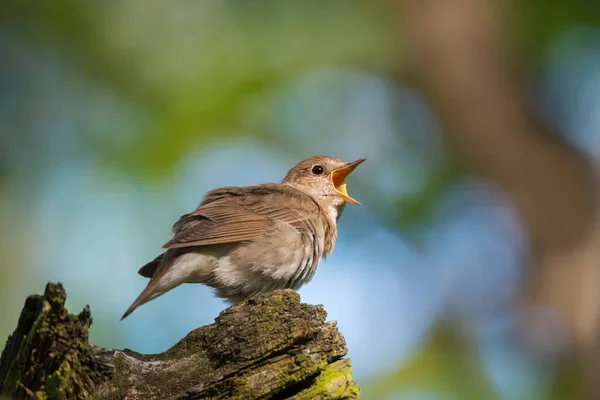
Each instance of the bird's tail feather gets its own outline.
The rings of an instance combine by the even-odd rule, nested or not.
[[[123,320],[132,313],[135,309],[144,304],[163,294],[174,287],[161,287],[161,278],[167,271],[173,262],[173,258],[166,259],[166,257],[161,257],[161,264],[156,271],[146,287],[126,311],[120,319]]]
[[[158,292],[155,290],[156,286],[155,282],[151,281],[138,297],[131,305],[123,315],[120,320],[122,320],[131,314],[135,309],[160,295],[165,292]]]

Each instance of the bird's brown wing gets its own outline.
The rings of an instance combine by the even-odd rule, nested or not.
[[[140,275],[151,279],[157,269],[160,265],[161,262],[164,255],[164,253],[162,253],[153,260],[149,262],[139,269],[138,272]]]
[[[287,185],[275,184],[264,184],[255,186],[220,188],[208,193],[201,205],[194,212],[182,216],[173,226],[173,238],[162,247],[169,249],[229,243],[252,240],[260,238],[277,222],[284,222],[299,228],[305,225],[310,218],[322,212],[320,206],[308,195]]]

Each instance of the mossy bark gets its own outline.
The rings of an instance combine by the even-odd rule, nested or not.
[[[131,351],[100,348],[88,343],[88,330],[92,320],[87,307],[78,315],[69,314],[64,307],[66,294],[61,284],[48,284],[44,296],[30,296],[25,303],[17,328],[9,338],[0,360],[0,394],[11,399],[259,399],[357,399],[360,391],[352,379],[350,359],[342,359],[347,353],[344,339],[333,322],[325,322],[326,313],[322,307],[302,304],[297,293],[289,290],[271,292],[237,304],[223,311],[213,324],[196,329],[164,353],[145,355]]]

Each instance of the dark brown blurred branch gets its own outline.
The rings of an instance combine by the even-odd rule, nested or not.
[[[510,18],[510,4],[504,0],[398,0],[402,27],[412,51],[412,71],[425,95],[441,120],[451,146],[473,174],[485,177],[497,183],[510,196],[527,228],[532,252],[532,259],[525,294],[528,304],[550,306],[559,311],[566,321],[589,379],[596,385],[599,334],[600,322],[600,241],[595,177],[593,167],[584,157],[557,137],[537,116],[531,105],[516,56],[508,35],[516,32]]]
[[[88,329],[91,323],[91,315],[88,308],[78,315],[69,314],[64,307],[66,294],[61,284],[48,284],[44,296],[30,296],[26,302],[14,334],[9,338],[0,360],[0,397],[6,396],[10,399],[220,399],[356,399],[359,391],[352,379],[350,360],[341,358],[347,353],[344,339],[333,322],[325,322],[326,313],[321,306],[301,305],[299,295],[290,290],[277,291],[242,302],[223,311],[213,324],[196,329],[164,353],[145,355],[131,351],[99,348],[88,343]]]

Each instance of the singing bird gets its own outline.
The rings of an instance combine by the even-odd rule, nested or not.
[[[172,227],[172,239],[163,246],[165,251],[139,270],[139,274],[150,279],[148,285],[123,315],[122,320],[141,305],[184,283],[203,283],[215,289],[217,295],[234,303],[262,292],[287,288],[297,290],[313,277],[320,261],[332,252],[337,238],[337,222],[347,202],[361,204],[347,194],[346,178],[364,159],[348,163],[329,156],[315,156],[302,161],[288,171],[281,183],[267,183],[243,187],[223,187],[209,191],[196,210],[181,217]]]

